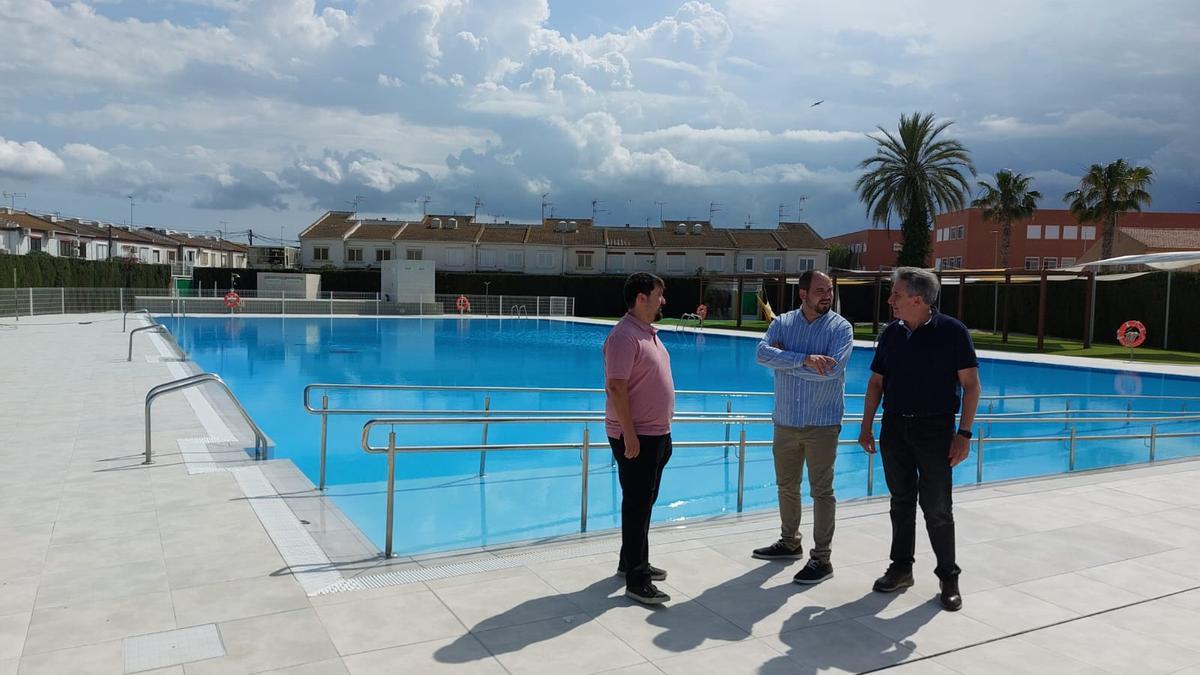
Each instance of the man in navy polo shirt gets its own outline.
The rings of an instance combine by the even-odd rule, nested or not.
[[[892,289],[888,301],[896,320],[883,330],[872,362],[859,441],[866,452],[874,453],[873,419],[882,398],[883,407],[882,427],[879,442],[886,481],[891,495],[890,514],[892,526],[891,565],[873,587],[876,592],[890,593],[913,585],[916,505],[920,503],[937,566],[934,570],[940,581],[940,599],[945,610],[958,611],[962,605],[958,582],[960,570],[955,561],[955,544],[952,508],[952,469],[969,455],[971,430],[981,390],[976,354],[968,330],[960,321],[937,312],[936,305],[941,286],[936,275],[923,269],[902,266],[894,271]]]

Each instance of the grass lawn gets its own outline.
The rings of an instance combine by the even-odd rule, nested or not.
[[[1046,336],[1042,353],[1066,356],[1077,356],[1128,361],[1130,351],[1117,345],[1100,344],[1084,349],[1081,341]],[[1000,334],[973,330],[972,335],[975,345],[979,349],[1024,353],[1036,353],[1037,336],[1010,333],[1007,343],[1002,342]],[[1134,363],[1172,363],[1190,365],[1200,365],[1200,353],[1144,348],[1135,349]],[[744,321],[741,330],[753,332],[764,332],[768,322],[755,320]],[[855,325],[855,338],[862,340],[872,340],[876,337],[868,325]],[[708,320],[704,325],[709,328],[737,329],[735,320]],[[664,318],[659,324],[665,326],[679,325],[680,319]],[[615,320],[619,317],[596,317]]]

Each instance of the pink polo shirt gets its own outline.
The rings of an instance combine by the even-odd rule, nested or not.
[[[627,380],[632,420],[636,434],[653,436],[669,434],[671,430],[670,424],[674,411],[674,388],[668,352],[657,334],[656,328],[627,313],[613,328],[603,346],[606,379]],[[606,432],[611,437],[620,439],[622,432],[611,397],[606,402]]]

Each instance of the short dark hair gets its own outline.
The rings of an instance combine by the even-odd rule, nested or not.
[[[625,281],[623,289],[623,296],[627,309],[632,309],[636,303],[636,299],[639,293],[649,295],[656,288],[665,288],[664,280],[653,274],[646,272],[638,272],[629,275]]]
[[[801,274],[798,280],[798,289],[807,291],[811,288],[811,284],[816,275],[820,275],[829,278],[829,275],[819,270],[808,270]]]

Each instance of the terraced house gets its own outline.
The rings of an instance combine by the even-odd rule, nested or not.
[[[432,260],[439,271],[520,273],[542,275],[580,275],[625,274],[644,270],[663,276],[695,275],[700,271],[717,275],[777,273],[790,274],[828,267],[828,245],[807,223],[780,222],[775,229],[720,228],[707,221],[663,220],[658,227],[598,226],[589,219],[546,219],[540,223],[478,222],[470,215],[428,215],[418,222],[357,218],[353,212],[327,212],[300,233],[302,265],[307,268],[371,268],[388,259]]]

